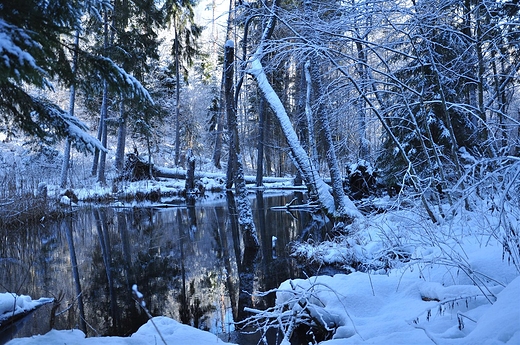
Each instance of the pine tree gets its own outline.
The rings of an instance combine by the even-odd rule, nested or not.
[[[164,17],[155,2],[147,0],[125,1],[118,0],[113,2],[109,10],[105,10],[103,22],[92,23],[91,32],[95,35],[103,34],[103,40],[98,40],[100,44],[91,46],[92,55],[117,63],[139,83],[144,86],[146,77],[151,71],[151,62],[159,60],[158,51],[159,42],[156,30],[163,25]],[[134,97],[110,85],[109,80],[101,78],[99,87],[102,91],[102,100],[98,132],[98,138],[106,146],[108,133],[106,119],[108,115],[109,102],[115,108],[119,108],[117,124],[118,133],[116,155],[116,170],[121,174],[123,166],[128,118],[129,114],[133,115],[132,123],[140,123],[144,117],[150,118],[142,115],[153,108],[153,102],[141,102]],[[96,152],[93,163],[92,174],[97,174],[99,182],[104,182],[105,154]],[[125,111],[125,105],[130,107],[134,110],[130,113]],[[143,126],[136,126],[137,131]]]

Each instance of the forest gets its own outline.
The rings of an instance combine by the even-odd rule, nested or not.
[[[168,166],[186,168],[188,152],[209,168],[233,170],[232,157],[239,153],[242,167],[262,185],[262,176],[300,176],[331,215],[345,213],[352,205],[346,205],[341,181],[358,173],[366,181],[353,181],[348,199],[356,199],[385,190],[395,194],[404,189],[418,196],[432,221],[441,221],[446,212],[437,208],[446,199],[453,208],[461,201],[469,207],[468,197],[499,177],[503,189],[514,175],[518,143],[518,98],[515,87],[518,80],[518,4],[514,2],[430,1],[421,2],[319,1],[231,4],[225,29],[226,40],[215,42],[216,23],[202,43],[203,27],[194,21],[194,2],[115,1],[35,2],[30,5],[3,4],[2,131],[6,142],[30,134],[31,144],[39,151],[57,151],[63,157],[59,185],[67,188],[71,146],[81,152],[92,151],[92,173],[100,183],[106,183],[107,154],[116,174],[122,175],[126,153],[134,148],[150,157],[169,155]],[[330,205],[320,186],[322,178],[331,178],[335,206]],[[224,41],[235,41],[232,60],[224,67]],[[232,78],[226,90],[225,78]]]
[[[4,1],[0,2],[0,228],[7,229],[48,217],[63,217],[63,204],[107,204],[124,199],[156,201],[173,194],[202,201],[204,194],[233,192],[245,252],[262,247],[251,210],[252,191],[291,186],[306,193],[305,207],[324,217],[330,226],[323,241],[303,241],[292,245],[292,255],[308,262],[347,268],[346,272],[369,274],[418,264],[457,268],[491,305],[498,294],[493,283],[506,288],[520,274],[520,5],[518,0],[229,0],[42,0]],[[248,306],[251,315],[243,324],[262,330],[277,328],[282,332],[281,343],[287,344],[298,326],[314,328],[314,343],[334,337],[347,338],[354,344],[366,340],[350,316],[338,321],[309,291],[323,285],[336,286],[323,275],[301,291],[286,281],[277,290],[277,305],[264,312]],[[492,242],[498,249],[496,259],[509,267],[503,279],[475,273],[464,243],[483,248]],[[131,195],[133,181],[165,181],[182,180],[172,193],[162,184],[157,194],[149,187],[145,195]],[[471,343],[471,331],[463,335],[433,335],[425,330],[427,340],[437,343],[462,337]],[[417,253],[425,246],[440,254],[433,260]],[[285,288],[306,301],[305,306],[283,293]],[[520,341],[518,326],[504,343]],[[373,235],[381,239],[377,251],[368,245]],[[458,330],[463,319],[477,322],[460,312]],[[445,307],[443,297],[430,297]],[[290,308],[299,317],[285,315]]]

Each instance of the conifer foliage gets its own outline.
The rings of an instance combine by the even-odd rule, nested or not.
[[[2,124],[12,136],[19,129],[48,141],[50,130],[59,135],[65,135],[69,133],[71,120],[60,108],[44,99],[29,94],[26,89],[27,85],[46,90],[53,88],[51,80],[56,77],[69,85],[72,81],[72,74],[67,58],[67,48],[63,43],[62,35],[70,35],[72,28],[76,27],[79,19],[81,4],[76,1],[47,1],[29,0],[27,1],[2,1],[0,15],[0,108],[2,115]]]
[[[68,137],[74,140],[80,150],[98,148],[103,149],[99,142],[85,133],[86,126],[77,119],[46,98],[36,95],[38,91],[52,92],[58,83],[65,87],[78,83],[81,75],[83,79],[101,77],[117,90],[131,97],[151,100],[149,94],[135,78],[111,60],[102,56],[95,56],[84,51],[78,51],[79,61],[77,71],[73,72],[71,59],[77,46],[73,44],[76,31],[82,29],[82,18],[87,14],[94,18],[100,19],[101,10],[112,8],[106,0],[85,1],[73,0],[30,0],[26,1],[1,1],[0,6],[0,111],[2,115],[1,130],[13,136],[20,132],[35,136],[44,142],[51,143],[57,138]]]

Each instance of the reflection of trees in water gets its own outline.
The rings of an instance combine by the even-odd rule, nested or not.
[[[180,321],[185,324],[188,324],[197,328],[210,329],[208,314],[216,310],[216,306],[211,303],[211,299],[205,293],[217,289],[218,282],[217,277],[214,271],[210,271],[205,274],[202,272],[191,272],[191,280],[187,279],[190,272],[187,272],[186,261],[191,259],[186,257],[184,245],[194,239],[194,235],[198,232],[197,223],[197,215],[194,198],[187,198],[187,218],[183,220],[180,210],[177,210],[177,225],[179,229],[179,244],[181,256],[181,267],[182,285],[181,292],[178,296]],[[203,211],[199,215],[203,217]]]
[[[155,227],[153,222],[154,217],[152,212],[142,212],[134,213],[130,211],[115,213],[113,209],[102,208],[94,211],[99,242],[93,249],[92,287],[90,291],[89,298],[92,308],[90,317],[96,325],[105,325],[105,329],[101,330],[103,334],[117,335],[115,334],[127,335],[134,332],[147,321],[147,316],[140,310],[132,299],[131,286],[136,283],[140,290],[145,293],[145,299],[148,308],[153,315],[165,315],[167,311],[166,299],[180,273],[179,262],[174,258],[163,253],[170,253],[173,245],[172,239],[164,241],[161,233]]]
[[[231,232],[232,236],[230,236],[230,223],[227,210],[223,206],[213,207],[212,212],[208,213],[208,225],[215,242],[214,248],[218,264],[215,266],[221,269],[217,272],[218,278],[218,291],[219,297],[218,301],[219,309],[219,320],[220,318],[219,330],[224,334],[227,330],[224,320],[226,319],[227,308],[226,297],[229,297],[229,306],[231,309],[234,321],[237,317],[238,303],[237,274],[238,271],[236,258],[233,255],[235,251],[234,246],[234,241],[229,241],[230,237],[235,238],[236,233]]]
[[[299,275],[293,260],[284,258],[284,245],[294,239],[303,229],[307,215],[297,212],[294,219],[283,212],[270,211],[270,206],[284,204],[285,198],[265,200],[260,192],[254,201],[255,217],[261,248],[257,253],[245,251],[233,206],[233,199],[229,198],[227,203],[201,207],[189,206],[166,209],[118,209],[104,208],[76,211],[69,220],[68,227],[58,222],[2,234],[9,246],[0,246],[0,288],[37,297],[57,295],[62,289],[66,297],[61,309],[73,302],[70,313],[61,314],[56,320],[56,329],[77,327],[79,323],[78,302],[74,299],[76,295],[68,239],[72,240],[76,254],[77,266],[85,307],[85,319],[101,335],[129,335],[148,320],[132,300],[131,285],[137,284],[152,314],[168,316],[199,328],[226,331],[225,320],[244,318],[243,306],[260,308],[273,302],[274,296],[263,299],[252,298],[250,293],[275,288],[284,280]],[[48,332],[48,319],[28,332],[43,333]],[[271,243],[271,236],[278,237],[275,259]]]
[[[79,319],[78,321],[80,330],[86,333],[87,332],[86,327],[85,315],[83,299],[83,292],[81,286],[81,278],[80,278],[76,253],[72,228],[72,215],[68,214],[66,218],[61,222],[62,228],[64,228],[68,244],[70,259],[72,270],[73,279],[75,288],[75,298],[77,302],[79,313]]]
[[[216,310],[216,306],[209,303],[208,299],[204,296],[200,294],[201,290],[209,289],[213,288],[214,282],[212,282],[210,276],[205,279],[194,279],[189,282],[189,286],[187,289],[183,289],[181,294],[179,294],[178,299],[180,305],[179,310],[180,318],[180,322],[190,325],[197,328],[209,329],[208,318],[209,318],[208,314]],[[201,299],[203,300],[205,304],[201,304]]]
[[[112,248],[109,233],[109,225],[107,221],[106,210],[98,208],[93,210],[101,251],[104,267],[106,274],[108,288],[110,317],[110,323],[108,323],[113,330],[116,335],[120,330],[120,320],[114,287],[114,281],[112,263]]]

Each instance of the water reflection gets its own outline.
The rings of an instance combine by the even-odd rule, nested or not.
[[[56,223],[11,231],[1,230],[2,242],[0,249],[0,290],[32,295],[32,297],[65,295],[53,324],[56,329],[82,328],[89,336],[102,335],[130,335],[146,322],[147,318],[132,299],[131,286],[137,284],[152,315],[166,315],[187,324],[219,334],[228,334],[233,331],[232,322],[245,318],[244,306],[262,309],[273,303],[274,296],[262,299],[252,298],[251,291],[265,291],[277,287],[284,280],[302,275],[294,261],[287,256],[286,245],[316,227],[316,223],[307,212],[294,212],[272,211],[271,207],[286,204],[294,195],[271,197],[266,198],[258,191],[252,205],[261,248],[257,251],[245,251],[233,205],[232,195],[219,202],[196,204],[194,200],[188,200],[186,204],[168,208],[94,208],[74,211]],[[38,311],[16,337],[48,332],[51,309],[50,305]],[[273,248],[273,237],[278,238]]]

